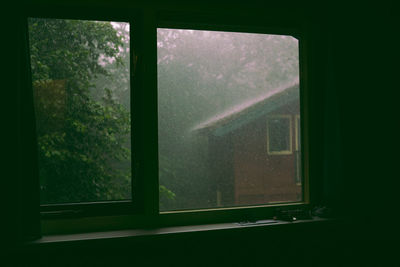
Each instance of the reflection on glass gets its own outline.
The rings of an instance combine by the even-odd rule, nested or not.
[[[302,201],[302,188],[296,183],[300,161],[296,160],[297,153],[292,153],[292,147],[300,131],[295,131],[296,116],[300,116],[299,87],[299,67],[298,40],[290,36],[276,35],[170,29],[161,29],[157,30],[158,64],[158,114],[159,158],[160,211],[214,208]]]
[[[86,202],[131,199],[130,131],[129,82],[129,23],[54,19],[29,18],[28,22],[29,32],[30,58],[36,123],[41,194],[41,204],[48,204]]]

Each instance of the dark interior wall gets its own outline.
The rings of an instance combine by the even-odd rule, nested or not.
[[[90,265],[117,266],[127,262],[150,266],[164,264],[168,266],[181,265],[222,265],[253,266],[257,264],[273,263],[285,265],[298,262],[305,266],[333,266],[349,264],[379,265],[396,264],[394,246],[389,240],[398,240],[399,232],[396,222],[398,206],[398,137],[397,85],[394,81],[394,74],[398,69],[396,36],[399,32],[395,28],[399,13],[395,5],[387,1],[346,2],[333,1],[318,6],[302,4],[296,5],[310,17],[311,27],[321,35],[312,38],[323,47],[313,47],[312,69],[317,70],[323,66],[322,75],[311,82],[324,84],[338,99],[337,106],[340,118],[340,131],[335,132],[336,126],[325,129],[326,136],[340,135],[340,144],[331,144],[331,139],[325,139],[329,151],[324,154],[331,162],[324,162],[325,174],[329,179],[325,181],[326,201],[342,214],[350,215],[354,220],[344,225],[335,224],[282,230],[247,230],[219,233],[198,233],[191,235],[159,237],[129,241],[82,243],[13,250],[10,267],[23,260],[27,266]],[[21,214],[19,207],[20,192],[18,159],[24,151],[16,149],[23,139],[30,137],[22,135],[18,140],[18,113],[17,104],[20,81],[19,48],[20,40],[13,19],[20,13],[23,4],[17,3],[12,7],[4,7],[11,17],[6,19],[4,34],[10,42],[5,43],[5,58],[3,65],[7,66],[2,101],[2,113],[6,115],[2,129],[6,141],[3,150],[2,193],[4,212],[2,216],[2,241],[8,249],[16,246],[21,232]],[[268,3],[252,7],[247,2],[233,8],[247,12],[253,11],[258,14],[263,10],[268,14]],[[212,11],[221,15],[222,20],[229,5],[213,4],[219,7]],[[285,9],[287,4],[270,3],[274,8]],[[100,0],[101,5],[120,5],[120,0],[112,4]],[[169,8],[183,8],[178,4],[170,4]],[[296,8],[291,8],[289,12],[295,12]]]
[[[333,76],[329,85],[338,92],[341,123],[341,161],[343,166],[341,181],[340,198],[338,202],[347,214],[370,219],[386,217],[386,213],[392,214],[398,203],[397,193],[396,164],[399,149],[395,121],[398,121],[396,106],[397,87],[394,80],[394,72],[396,68],[396,51],[394,39],[395,31],[395,7],[386,2],[369,3],[348,5],[345,9],[337,5],[331,15],[330,25],[333,59],[331,69],[329,74]]]

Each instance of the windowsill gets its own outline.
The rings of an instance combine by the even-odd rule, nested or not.
[[[244,223],[224,223],[199,225],[181,226],[157,228],[151,229],[137,229],[87,233],[56,235],[47,235],[37,240],[31,241],[25,243],[26,246],[38,246],[50,244],[59,244],[79,242],[103,241],[122,240],[120,239],[126,240],[130,239],[169,235],[175,235],[191,233],[198,233],[212,231],[218,232],[223,231],[237,231],[241,229],[248,229],[252,228],[256,230],[270,230],[280,228],[291,227],[288,225],[298,225],[321,224],[335,221],[338,219],[330,219],[314,217],[313,219],[305,220],[299,220],[291,222],[278,220],[262,220],[254,222]]]

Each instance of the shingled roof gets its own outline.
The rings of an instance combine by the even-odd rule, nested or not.
[[[296,83],[292,85],[277,88],[255,98],[239,104],[221,113],[216,115],[209,119],[194,126],[191,131],[199,133],[205,133],[209,134],[211,133],[217,136],[221,136],[234,130],[276,109],[291,101],[298,99],[299,95],[299,84]]]

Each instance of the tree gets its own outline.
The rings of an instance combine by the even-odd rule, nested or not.
[[[95,87],[99,90],[104,87],[109,88],[112,92],[115,98],[128,109],[130,108],[130,35],[129,23],[121,23],[113,22],[112,24],[114,28],[117,32],[117,36],[121,37],[122,44],[119,48],[118,56],[121,60],[123,64],[124,68],[120,68],[120,62],[115,60],[104,64],[104,68],[107,72],[107,75],[99,75],[94,81]],[[98,98],[98,92],[94,89],[91,97]]]
[[[79,202],[130,198],[130,169],[120,167],[130,161],[130,149],[125,146],[125,141],[130,132],[130,115],[127,109],[117,102],[110,89],[103,87],[103,96],[96,100],[90,95],[94,88],[92,81],[100,75],[107,77],[110,73],[105,66],[109,63],[114,63],[120,68],[125,68],[120,53],[123,42],[110,22],[46,19],[35,19],[29,19],[29,29],[32,77],[35,94],[39,161],[42,196],[41,203]]]

